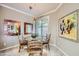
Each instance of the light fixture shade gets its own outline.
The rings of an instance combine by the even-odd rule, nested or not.
[[[33,16],[33,21],[37,20],[35,19],[37,18]]]

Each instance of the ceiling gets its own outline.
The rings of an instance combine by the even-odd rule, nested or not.
[[[9,7],[14,8],[17,10],[21,11],[27,14],[29,14],[33,16],[38,16],[46,13],[47,12],[51,11],[52,10],[56,9],[59,4],[60,3],[1,3]],[[32,6],[32,9],[30,11],[29,6]]]

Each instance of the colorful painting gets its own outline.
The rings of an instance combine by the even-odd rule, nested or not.
[[[8,19],[4,20],[4,32],[5,34],[13,36],[14,35],[20,35],[20,22],[11,20],[6,20]]]
[[[59,20],[59,36],[72,40],[76,41],[77,39],[77,12],[76,11],[74,12],[69,14]]]
[[[29,23],[26,23],[25,21],[24,26],[24,34],[32,34],[33,28],[33,24]]]

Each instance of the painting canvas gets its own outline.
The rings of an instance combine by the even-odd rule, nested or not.
[[[25,21],[24,26],[24,34],[32,34],[33,28],[33,24],[29,23],[26,23]]]
[[[13,36],[14,35],[19,35],[20,33],[20,22],[11,20],[4,20],[4,32],[5,34]]]
[[[74,12],[69,14],[59,20],[59,36],[62,37],[75,41],[77,40],[77,12],[76,11]]]

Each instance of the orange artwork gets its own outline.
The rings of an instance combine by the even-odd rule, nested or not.
[[[67,16],[64,17],[59,20],[59,36],[72,40],[76,41],[77,39],[77,12],[76,11],[72,13],[67,15]]]

